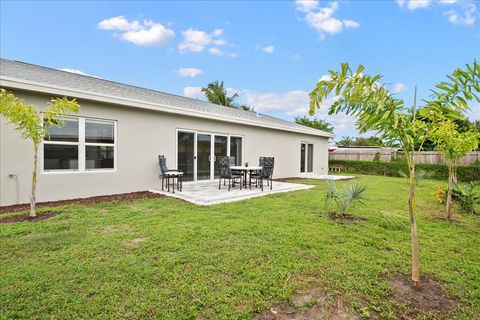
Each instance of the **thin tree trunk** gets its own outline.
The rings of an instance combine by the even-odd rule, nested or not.
[[[409,217],[411,233],[412,262],[412,270],[411,277],[413,286],[415,287],[419,286],[420,282],[420,273],[419,250],[418,239],[416,223],[415,214],[415,161],[413,152],[411,158],[408,151],[406,151],[405,155],[409,169],[409,198],[408,202],[409,206]]]
[[[452,163],[448,163],[448,175],[449,173],[448,180],[447,196],[446,203],[446,214],[445,216],[446,220],[450,221],[451,217],[451,212],[452,196],[454,180],[454,170],[453,165]]]
[[[454,162],[453,167],[453,180],[454,184],[457,183],[457,164],[458,163]]]
[[[415,214],[415,169],[414,165],[411,169],[409,188],[410,186],[409,197],[409,212],[411,232],[412,258],[412,278],[413,286],[416,287],[420,284],[420,273],[419,250],[418,239],[416,223]]]
[[[30,212],[29,217],[33,218],[36,217],[36,192],[37,174],[37,170],[38,150],[38,144],[34,144],[34,160],[33,164],[32,181],[32,185],[30,201]]]

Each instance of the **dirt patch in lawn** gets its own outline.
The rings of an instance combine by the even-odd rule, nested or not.
[[[123,224],[125,225],[109,225],[104,228],[101,232],[104,235],[109,235],[113,233],[120,232],[131,231],[132,229],[130,225],[129,225]]]
[[[353,215],[348,214],[342,215],[333,214],[329,214],[330,219],[334,221],[340,222],[353,222],[365,220],[363,218]]]
[[[0,220],[0,223],[10,223],[27,221],[34,222],[44,220],[60,213],[62,212],[56,212],[46,211],[48,212],[39,213],[36,217],[32,218],[25,214],[26,215],[19,215],[11,216],[4,218]]]
[[[124,245],[127,246],[132,247],[136,247],[140,245],[140,244],[148,239],[148,237],[138,237],[124,242]]]
[[[400,318],[416,318],[416,311],[422,311],[431,314],[434,318],[443,319],[447,319],[448,318],[447,314],[449,310],[459,305],[459,302],[452,296],[443,290],[441,282],[428,277],[422,277],[419,287],[412,287],[410,277],[403,275],[390,279],[388,283],[390,287],[393,300],[397,303],[401,305],[407,306],[409,310],[398,310]]]
[[[329,300],[322,288],[316,287],[304,292],[297,293],[290,298],[289,302],[282,303],[271,307],[268,310],[255,314],[255,320],[300,320],[327,319],[350,320],[359,319],[359,317],[350,309],[343,304],[340,300],[334,301]]]
[[[136,192],[92,197],[84,198],[71,199],[67,200],[44,202],[40,202],[36,204],[37,208],[48,207],[53,207],[60,206],[68,204],[95,204],[103,202],[114,201],[130,201],[139,199],[162,198],[166,196],[164,195],[147,191],[139,191],[141,192]],[[27,204],[21,204],[19,205],[4,206],[0,207],[0,213],[9,213],[21,211],[28,211],[31,205]]]

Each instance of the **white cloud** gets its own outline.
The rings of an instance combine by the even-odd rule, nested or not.
[[[478,12],[476,6],[473,2],[463,2],[459,4],[458,9],[452,9],[443,13],[447,16],[449,22],[453,24],[466,25],[473,25],[476,21],[477,15],[478,17]]]
[[[213,35],[216,37],[220,37],[223,33],[223,29],[216,29],[213,31]]]
[[[88,74],[80,70],[76,69],[64,68],[59,68],[61,69],[57,69],[59,70],[71,73],[82,75],[88,75]]]
[[[180,53],[193,52],[203,52],[208,46],[210,49],[214,49],[210,46],[223,46],[227,44],[227,41],[219,37],[223,35],[223,29],[215,29],[212,33],[208,33],[203,31],[190,28],[182,32],[184,39],[179,45],[179,49]],[[218,55],[220,49],[216,48],[218,50],[208,50],[211,54]]]
[[[313,10],[317,8],[319,3],[318,2],[317,0],[295,0],[296,10],[303,12],[308,12]]]
[[[417,9],[426,8],[433,4],[439,4],[445,7],[450,7],[451,9],[444,11],[444,14],[447,18],[449,22],[453,24],[464,25],[473,25],[476,21],[477,17],[479,14],[475,5],[475,1],[471,0],[439,0],[435,1],[429,0],[395,0],[401,8],[407,7],[406,8],[412,11]]]
[[[110,30],[123,30],[121,31],[136,30],[141,28],[140,23],[136,20],[131,22],[127,20],[124,16],[116,16],[118,17],[114,17],[101,21],[98,25],[99,29]]]
[[[196,68],[184,68],[182,67],[178,69],[177,68],[176,72],[179,76],[184,77],[189,77],[193,78],[203,73],[204,72],[200,69]]]
[[[331,78],[330,74],[326,74],[322,76],[321,76],[319,80],[320,81],[330,81],[331,79]]]
[[[360,25],[360,23],[356,21],[352,20],[343,20],[343,22],[346,28],[350,28],[354,29],[359,27]]]
[[[407,88],[403,83],[396,83],[395,85],[394,83],[393,89],[393,93],[398,93],[396,94],[404,92],[408,89]]]
[[[210,48],[209,47],[208,51],[210,54],[218,56],[222,56],[223,55],[223,51],[218,48],[214,47]]]
[[[414,10],[427,7],[431,4],[431,0],[396,0],[397,4],[401,7],[405,7],[410,10]]]
[[[145,20],[142,22],[137,21],[139,20],[130,21],[123,16],[118,16],[101,21],[98,25],[99,28],[105,30],[115,30],[123,32],[118,36],[123,40],[138,45],[148,46],[149,45],[162,45],[172,40],[175,34],[173,30],[167,28],[162,25],[151,20]]]
[[[239,90],[232,88],[226,88],[227,95],[239,94],[239,98],[238,102],[242,103],[250,107],[254,107],[256,112],[271,114],[273,113],[283,118],[290,119],[294,116],[308,115],[310,101],[308,92],[301,90],[293,90],[279,93],[275,92],[257,92],[249,90]],[[325,120],[333,125],[337,136],[356,135],[355,118],[348,116],[344,114],[328,115],[328,109],[336,98],[325,99],[320,108],[316,110],[316,117]],[[184,88],[184,94],[186,97],[205,100],[205,96],[201,91],[202,87],[196,87],[190,86]]]
[[[279,93],[269,92],[271,93],[261,93],[245,90],[240,92],[240,100],[247,105],[251,107],[255,106],[255,111],[263,113],[269,113],[284,114],[286,118],[297,116],[308,115],[310,101],[308,92],[301,90],[295,90]],[[336,98],[325,99],[319,109],[316,109],[315,116],[328,122],[333,125],[337,136],[352,135],[356,135],[355,118],[344,114],[328,115],[328,109]]]
[[[241,99],[244,100],[247,105],[251,106],[255,106],[255,110],[258,112],[283,112],[289,115],[301,114],[307,112],[309,107],[309,97],[308,93],[302,90],[294,90],[281,93],[276,93],[272,92],[268,93],[260,93],[252,91],[241,91]]]
[[[302,12],[305,12],[305,20],[308,24],[319,32],[320,38],[322,41],[327,34],[333,35],[341,32],[345,29],[354,29],[359,27],[360,23],[356,21],[348,19],[346,20],[341,20],[334,17],[334,15],[338,9],[339,6],[337,1],[331,2],[328,6],[324,7],[318,8],[318,2],[316,2],[317,5],[310,3],[306,5],[304,1],[296,1],[296,9]]]
[[[203,89],[200,87],[195,87],[189,86],[184,88],[184,96],[190,98],[196,99],[203,98],[205,97],[201,90]]]
[[[274,52],[275,48],[273,45],[268,45],[270,46],[263,47],[261,50],[266,53],[269,53],[270,54]]]

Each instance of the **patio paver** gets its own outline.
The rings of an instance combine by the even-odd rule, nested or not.
[[[271,191],[269,186],[264,185],[264,191],[262,192],[260,188],[244,189],[240,190],[238,184],[228,192],[228,186],[222,186],[220,190],[218,188],[218,180],[213,181],[187,182],[183,183],[183,189],[181,192],[176,190],[174,194],[165,190],[163,191],[159,188],[150,189],[150,192],[158,193],[177,198],[199,205],[212,205],[222,203],[238,201],[277,193],[286,192],[309,189],[315,186],[301,184],[281,182],[273,182],[273,188]]]

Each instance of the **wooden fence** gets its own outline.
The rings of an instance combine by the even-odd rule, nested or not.
[[[334,150],[329,152],[329,160],[345,160],[368,161],[381,160],[379,161],[389,162],[396,158],[404,159],[404,155],[401,151],[377,149],[375,150],[370,149],[366,150],[360,149],[352,149],[345,150]],[[433,151],[423,151],[415,153],[415,159],[417,163],[440,164],[446,163],[445,158],[440,153]],[[469,154],[458,161],[458,165],[470,165],[480,160],[480,152],[476,151]]]

